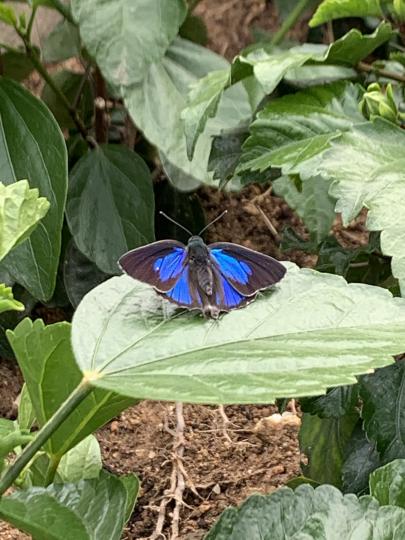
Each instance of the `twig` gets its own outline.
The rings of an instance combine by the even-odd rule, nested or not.
[[[311,0],[299,0],[291,11],[275,34],[273,36],[271,40],[271,45],[275,46],[281,43],[288,32],[296,23],[302,14],[307,8]]]
[[[106,108],[107,94],[106,85],[103,77],[98,67],[97,66],[95,73],[95,87],[96,91],[95,108],[95,128],[96,138],[97,142],[101,144],[107,142],[108,138],[108,128],[106,114]]]
[[[233,442],[228,433],[227,428],[227,426],[232,423],[231,422],[226,414],[224,407],[225,406],[221,404],[220,406],[219,404],[218,410],[221,416],[223,421],[223,425],[222,430],[223,435],[228,442],[233,443]]]
[[[262,208],[257,204],[254,206],[258,209],[262,216],[271,233],[272,233],[275,239],[278,243],[281,241],[280,237],[276,229],[269,218],[268,217],[264,212]]]
[[[383,69],[381,69],[373,65],[362,62],[357,63],[357,70],[368,73],[374,73],[378,76],[394,80],[405,83],[405,76],[398,73],[393,72]]]

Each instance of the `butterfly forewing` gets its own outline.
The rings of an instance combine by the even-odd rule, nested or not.
[[[236,244],[228,243],[216,243],[208,245],[210,256],[219,269],[222,275],[237,292],[244,296],[252,296],[260,290],[267,288],[281,280],[286,271],[285,267],[276,260],[271,257]]]
[[[179,242],[171,240],[163,240],[132,250],[124,254],[119,260],[119,266],[130,276],[153,286],[160,292],[165,292],[171,290],[179,279],[185,267],[187,251],[184,245]]]

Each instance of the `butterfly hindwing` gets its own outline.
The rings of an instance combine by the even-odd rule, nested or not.
[[[243,295],[234,288],[223,274],[218,273],[220,274],[218,284],[215,291],[215,301],[216,305],[220,311],[229,311],[229,310],[241,307],[247,303],[252,299]]]
[[[185,246],[179,242],[172,240],[161,240],[132,250],[124,254],[119,260],[119,266],[128,274],[132,277],[153,286],[160,292],[165,292],[171,290],[179,279],[184,269],[187,252]]]
[[[280,263],[271,257],[236,244],[228,243],[215,243],[208,246],[211,257],[218,267],[221,274],[228,282],[231,287],[243,296],[248,297],[253,295],[258,291],[267,288],[281,280],[286,271],[285,267]]]
[[[169,290],[160,294],[164,297],[180,306],[190,309],[202,308],[202,303],[200,295],[190,279],[189,265],[186,263],[179,277],[173,287]]]

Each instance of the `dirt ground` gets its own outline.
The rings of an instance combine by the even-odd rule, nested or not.
[[[287,425],[281,428],[272,427],[265,420],[278,410],[273,406],[228,406],[225,411],[230,423],[226,424],[219,407],[184,405],[184,453],[183,458],[185,486],[179,524],[181,540],[200,540],[226,507],[237,504],[254,492],[269,493],[298,474],[301,458],[297,439],[298,425]],[[144,402],[126,411],[97,433],[101,446],[106,468],[116,473],[137,472],[142,482],[140,496],[123,538],[138,540],[153,537],[162,501],[169,491],[174,460],[173,453],[176,419],[174,404],[157,402]],[[281,232],[285,225],[291,226],[300,234],[305,236],[305,230],[300,220],[281,199],[256,186],[251,186],[238,194],[231,194],[208,189],[200,190],[199,195],[208,219],[215,217],[222,210],[228,208],[228,216],[210,229],[208,241],[233,241],[283,259],[287,258],[278,248]],[[259,0],[201,0],[195,12],[202,16],[208,27],[209,47],[230,59],[251,40],[249,27],[258,26],[266,30],[274,30],[277,26],[277,15],[273,4]],[[0,360],[0,416],[13,418],[15,414],[14,401],[21,387],[21,377],[14,362]],[[162,534],[153,538],[161,540],[170,538],[175,503],[171,500],[167,506]],[[21,540],[29,537],[0,523],[0,540]],[[288,255],[300,266],[314,266],[315,259],[299,251]],[[305,25],[301,22],[292,32],[293,37],[305,39]],[[359,238],[364,233],[360,225]]]

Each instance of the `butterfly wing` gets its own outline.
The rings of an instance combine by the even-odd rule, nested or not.
[[[121,269],[133,278],[151,285],[156,288],[159,292],[166,292],[172,289],[181,277],[186,263],[187,250],[184,245],[179,242],[171,240],[161,240],[132,250],[122,255],[118,262]]]
[[[208,246],[211,257],[218,268],[221,274],[233,289],[242,296],[247,297],[253,296],[260,290],[267,288],[281,280],[286,272],[285,267],[276,260],[271,257],[242,246],[231,243],[215,243]]]
[[[221,311],[227,311],[241,307],[245,305],[252,300],[253,300],[254,296],[245,296],[232,286],[228,279],[218,269],[216,271],[218,275],[216,279],[216,285],[214,289],[215,306]]]
[[[200,294],[198,292],[197,287],[193,286],[193,282],[190,279],[190,269],[188,264],[186,262],[176,282],[172,288],[165,292],[160,292],[161,296],[178,305],[190,309],[202,309],[202,302]]]

